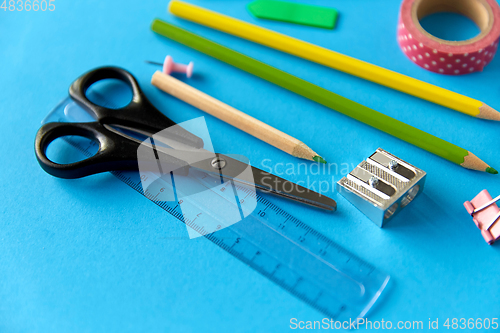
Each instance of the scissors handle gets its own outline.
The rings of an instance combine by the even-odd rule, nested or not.
[[[107,129],[101,124],[97,122],[81,123],[63,123],[55,122],[43,125],[38,132],[35,141],[35,151],[37,159],[42,168],[48,173],[56,177],[69,179],[85,177],[94,174],[108,171],[129,170],[138,170],[138,162],[137,151],[140,143],[121,136]],[[58,138],[73,135],[84,137],[98,142],[99,148],[95,155],[83,160],[74,163],[62,164],[56,163],[52,161],[47,157],[46,152],[49,144]],[[170,168],[180,174],[187,174],[188,170],[188,164],[184,161],[169,155],[160,154],[160,156],[152,154],[150,157],[141,157],[141,167],[151,165],[151,170],[157,170],[158,159],[162,159],[162,163],[168,163]]]
[[[94,114],[97,121],[102,124],[117,125],[124,127],[130,128],[147,135],[151,135],[177,124],[176,123],[156,109],[149,101],[140,88],[135,78],[130,72],[118,67],[101,67],[85,73],[71,84],[69,91],[70,96],[74,100],[83,108],[89,112]],[[131,102],[127,105],[121,108],[113,109],[98,105],[92,102],[87,98],[86,93],[89,87],[93,84],[103,79],[118,79],[125,83],[131,88],[133,95]],[[203,148],[203,140],[188,131],[178,127],[175,131],[176,140],[195,148]]]

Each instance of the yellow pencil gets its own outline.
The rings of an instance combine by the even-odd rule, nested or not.
[[[381,67],[286,35],[267,29],[212,11],[180,1],[170,1],[169,9],[171,13],[182,18],[255,42],[323,65],[324,65],[409,94],[478,118],[500,121],[500,113],[487,105],[480,101],[425,82]]]

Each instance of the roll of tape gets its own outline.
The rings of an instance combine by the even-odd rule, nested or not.
[[[398,29],[398,42],[404,53],[416,64],[430,71],[443,74],[457,75],[480,71],[492,60],[498,48],[500,33],[500,8],[496,0],[403,0],[401,8]],[[438,38],[425,31],[418,21],[426,16],[438,12],[454,12],[467,16],[477,24],[482,31],[479,35],[471,39],[463,41],[449,41]]]

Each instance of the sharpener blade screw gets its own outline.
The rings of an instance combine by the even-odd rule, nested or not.
[[[373,176],[371,176],[368,182],[371,187],[376,187],[378,185],[379,181],[377,177]]]
[[[392,171],[393,170],[399,165],[397,161],[393,160],[391,160],[391,162],[389,163],[389,167]]]

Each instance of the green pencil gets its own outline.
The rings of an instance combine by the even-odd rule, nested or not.
[[[374,110],[332,92],[252,58],[161,20],[157,19],[152,22],[152,30],[157,33],[236,67],[314,101],[366,124],[448,160],[465,168],[497,174],[498,172],[470,152],[451,143]]]

